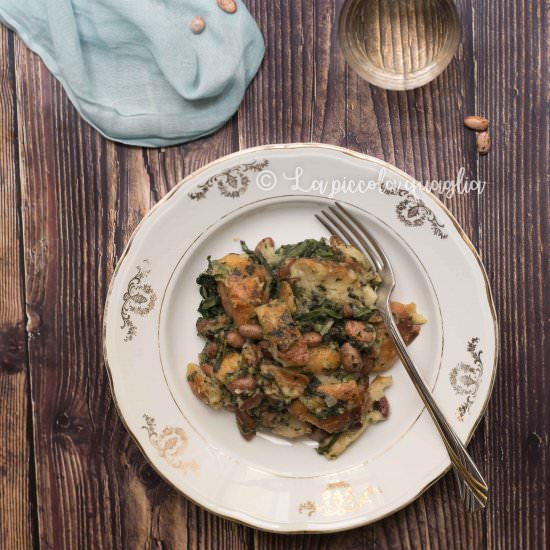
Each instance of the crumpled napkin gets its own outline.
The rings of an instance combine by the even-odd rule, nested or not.
[[[246,88],[258,69],[264,54],[264,42],[258,27],[243,3],[237,0],[238,10],[232,15],[219,8],[216,0],[0,0],[0,19],[15,30],[26,44],[42,58],[48,68],[63,85],[69,97],[85,120],[108,138],[128,144],[151,147],[165,146],[189,141],[213,132],[226,122],[238,108]],[[190,25],[195,16],[203,16],[206,25],[202,34],[193,34]]]

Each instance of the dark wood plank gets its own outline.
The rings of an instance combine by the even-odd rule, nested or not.
[[[117,421],[101,368],[101,310],[108,277],[105,268],[114,261],[114,251],[101,241],[102,232],[113,227],[116,220],[116,180],[104,174],[108,162],[93,162],[93,152],[103,148],[96,134],[85,128],[65,99],[58,85],[39,60],[17,39],[16,44],[16,62],[18,77],[18,112],[24,237],[27,311],[34,321],[28,328],[38,502],[39,542],[43,548],[112,547],[121,544],[121,526],[115,522],[120,509],[117,478],[102,453],[109,450],[100,444],[116,435]],[[113,161],[113,145],[104,146],[105,154]],[[100,185],[87,187],[85,183],[97,180]],[[110,467],[112,481],[104,474]]]
[[[0,546],[12,549],[26,549],[32,547],[33,518],[31,507],[34,500],[30,462],[30,442],[28,396],[28,369],[26,347],[22,256],[17,157],[17,126],[15,112],[15,76],[13,62],[13,37],[5,27],[0,27],[0,397]]]
[[[26,137],[21,143],[20,156],[24,230],[27,306],[35,322],[29,329],[29,347],[36,450],[40,543],[45,548],[184,548],[238,548],[245,537],[244,528],[207,515],[170,488],[154,473],[122,427],[115,410],[102,360],[101,317],[108,284],[117,260],[137,223],[158,199],[190,170],[233,150],[234,122],[213,137],[184,147],[155,151],[124,147],[106,141],[79,118],[60,87],[36,56],[17,40],[19,134]],[[208,537],[203,534],[202,524],[209,525]]]
[[[337,46],[337,18],[342,1],[319,0],[315,2],[286,0],[279,2],[266,3],[259,0],[250,0],[247,5],[258,23],[266,42],[267,54],[259,74],[252,83],[239,110],[239,144],[241,148],[270,143],[321,141],[345,145],[346,141],[345,90],[345,64]]]
[[[491,189],[480,202],[480,247],[494,290],[501,327],[500,369],[488,415],[485,437],[487,449],[485,469],[493,487],[491,508],[487,517],[487,545],[492,548],[546,548],[550,546],[549,487],[550,383],[547,360],[549,348],[547,335],[549,303],[548,280],[549,195],[548,184],[550,180],[548,88],[549,77],[548,41],[549,15],[547,3],[524,1],[494,3],[490,8],[484,1],[476,0],[473,4],[477,29],[474,47],[477,62],[476,87],[477,109],[491,119],[492,153],[478,161],[480,176],[490,182]]]

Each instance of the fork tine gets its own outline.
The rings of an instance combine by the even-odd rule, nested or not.
[[[344,237],[333,225],[330,221],[324,219],[321,215],[315,214],[315,218],[327,229],[330,234],[335,236],[341,239],[344,239]]]
[[[363,249],[367,250],[369,256],[374,260],[373,265],[380,271],[384,269],[384,267],[389,266],[389,262],[384,254],[380,254],[380,248],[369,241],[374,240],[372,236],[357,219],[351,216],[351,214],[340,205],[336,203],[340,208],[329,207],[330,212],[339,219],[353,234],[361,244]]]
[[[363,253],[367,258],[373,267],[376,268],[377,264],[373,260],[367,249],[343,227],[335,217],[325,209],[321,211],[321,214],[331,227],[330,231],[332,232],[343,241],[349,243]],[[324,224],[326,228],[329,226]],[[335,229],[338,233],[334,233]],[[318,219],[321,219],[317,216]]]
[[[356,215],[345,209],[341,203],[335,201],[335,204],[339,211],[345,215],[355,223],[355,224],[362,232],[368,240],[370,244],[374,247],[381,260],[388,266],[390,267],[391,265],[388,258],[383,250],[380,246],[378,242],[364,224],[357,219]]]
[[[318,220],[330,233],[338,238],[344,242],[349,241],[353,246],[357,246],[357,244],[347,232],[339,225],[334,223],[332,219],[327,215],[326,211],[321,211],[321,215],[315,214],[315,216]]]
[[[357,246],[358,243],[356,241],[350,233],[330,215],[326,209],[321,211],[321,216],[325,216],[324,217],[332,227],[336,229],[341,234],[335,235],[345,242],[352,244],[353,246]]]

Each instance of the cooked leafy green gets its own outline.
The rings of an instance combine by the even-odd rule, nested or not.
[[[342,319],[342,315],[341,311],[328,307],[324,306],[325,307],[319,307],[302,314],[298,314],[296,317],[298,322],[311,321],[318,321],[323,320],[329,317],[335,319]]]
[[[337,440],[341,434],[340,433],[336,433],[336,434],[330,436],[321,441],[319,445],[316,450],[318,454],[323,455],[329,451],[332,446]]]
[[[299,243],[287,245],[283,245],[277,249],[276,254],[282,258],[280,259],[293,258],[312,258],[314,257],[319,258],[332,259],[337,261],[341,258],[341,254],[330,247],[325,239],[318,240],[312,239],[307,239]]]
[[[364,321],[368,321],[373,314],[378,310],[375,306],[371,306],[367,307],[354,309],[353,314],[353,318],[357,320]]]
[[[202,300],[197,311],[205,318],[209,319],[220,315],[224,313],[217,287],[216,278],[207,271],[200,274],[196,281],[200,288],[200,293]]]
[[[269,295],[272,300],[278,295],[280,282],[278,277],[277,277],[272,268],[263,255],[252,250],[247,246],[245,241],[240,241],[241,247],[244,252],[255,262],[263,266],[267,271],[270,277],[270,290]]]

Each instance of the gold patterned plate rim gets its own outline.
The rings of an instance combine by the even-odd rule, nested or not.
[[[176,454],[188,448],[189,443],[183,430],[164,424],[157,431],[152,411],[144,410],[137,421],[135,413],[128,419],[129,406],[118,401],[116,375],[110,362],[107,341],[111,302],[116,301],[119,312],[118,317],[120,325],[122,307],[123,328],[126,322],[124,312],[134,316],[125,328],[132,328],[132,338],[138,326],[149,322],[149,312],[154,309],[157,296],[153,287],[142,288],[150,283],[146,280],[147,264],[141,267],[140,275],[132,288],[128,282],[131,278],[129,268],[125,269],[125,281],[129,285],[123,301],[121,297],[113,298],[115,283],[143,228],[157,210],[167,203],[187,183],[193,180],[207,184],[208,189],[216,187],[221,196],[241,200],[240,195],[250,182],[250,175],[246,171],[261,172],[267,168],[261,164],[262,153],[307,150],[325,151],[353,158],[389,171],[420,189],[420,198],[427,197],[437,207],[432,212],[429,201],[418,200],[415,204],[410,196],[397,196],[396,216],[400,217],[399,206],[402,214],[412,214],[409,218],[417,225],[426,225],[437,239],[444,239],[448,233],[448,227],[439,235],[437,226],[445,227],[437,217],[437,212],[443,213],[474,258],[485,287],[486,305],[490,313],[494,346],[491,356],[493,360],[486,366],[491,368],[490,380],[485,380],[484,399],[464,434],[464,439],[469,440],[484,414],[491,394],[496,374],[498,343],[498,326],[492,297],[485,269],[477,252],[451,213],[439,199],[424,189],[410,176],[388,163],[372,157],[333,145],[309,143],[262,146],[238,152],[219,159],[199,169],[180,182],[150,210],[135,230],[117,264],[108,290],[104,315],[104,357],[114,400],[124,425],[158,474],[196,503],[217,514],[240,523],[268,531],[293,533],[306,532],[334,532],[372,523],[402,508],[417,498],[449,469],[443,465],[439,474],[426,480],[418,491],[385,513],[372,518],[357,517],[363,502],[376,497],[377,489],[367,487],[353,496],[351,488],[342,479],[330,484],[330,491],[356,515],[352,520],[322,523],[308,521],[320,506],[306,497],[297,508],[305,516],[298,526],[275,522],[271,525],[244,514],[197,501],[202,499],[191,496],[174,481],[174,473],[166,469],[166,463],[176,470],[193,472],[196,465],[190,457],[180,458]],[[468,351],[474,360],[473,365],[458,363],[450,376],[456,395],[475,396],[477,391],[476,376],[481,376],[484,366],[477,343],[468,342]],[[231,165],[236,159],[250,159],[260,163],[255,169],[243,164]],[[217,170],[220,165],[226,166],[226,171]],[[203,182],[205,173],[212,174]],[[197,192],[201,188],[197,184],[193,189]],[[188,201],[197,200],[189,195]],[[127,346],[137,345],[131,342]]]

